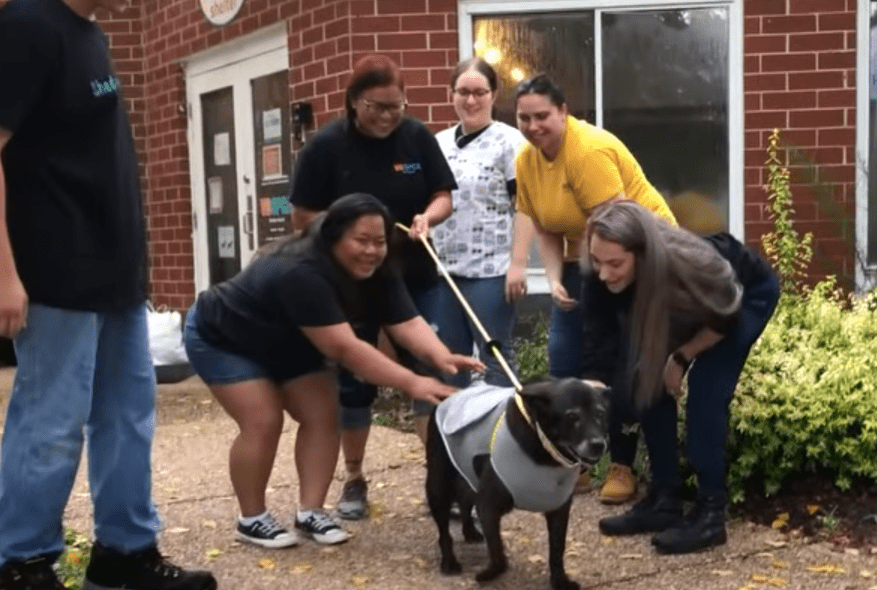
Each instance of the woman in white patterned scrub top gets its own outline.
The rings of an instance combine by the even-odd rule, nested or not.
[[[512,363],[511,341],[515,318],[515,307],[505,296],[506,273],[510,262],[513,228],[515,193],[515,155],[525,140],[517,129],[493,119],[492,113],[497,91],[497,74],[483,58],[473,58],[459,63],[451,75],[454,107],[461,123],[437,134],[437,139],[460,188],[452,192],[453,214],[434,228],[433,238],[440,259],[492,339],[501,343],[503,356]],[[438,319],[439,336],[450,349],[471,354],[476,344],[481,359],[487,366],[485,379],[489,384],[508,386],[510,381],[448,286],[443,283]],[[451,384],[463,387],[469,384],[471,376],[464,374],[449,376]]]

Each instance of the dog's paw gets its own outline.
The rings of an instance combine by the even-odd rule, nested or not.
[[[503,562],[498,564],[493,564],[476,574],[475,578],[477,582],[487,582],[496,578],[507,570],[507,563]]]
[[[462,573],[462,568],[459,562],[455,558],[451,557],[450,559],[441,559],[440,569],[441,573],[445,575],[456,575]]]
[[[580,584],[574,581],[569,578],[564,574],[563,576],[552,576],[551,582],[551,586],[552,590],[580,590]]]

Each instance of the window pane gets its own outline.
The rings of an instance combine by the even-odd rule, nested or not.
[[[728,228],[728,36],[728,14],[725,8],[603,13],[601,19],[603,63],[603,89],[604,127],[616,134],[631,150],[656,188],[665,195],[682,225],[701,233],[723,230]]]
[[[575,13],[558,13],[518,16],[475,17],[473,24],[474,54],[483,57],[496,69],[500,79],[500,89],[496,103],[496,118],[516,127],[514,94],[517,83],[538,73],[547,73],[563,87],[571,114],[594,122],[594,74],[593,11],[584,11]]]
[[[868,223],[867,260],[868,264],[877,264],[877,1],[873,0],[870,3],[870,30],[869,113],[869,124],[868,201]]]

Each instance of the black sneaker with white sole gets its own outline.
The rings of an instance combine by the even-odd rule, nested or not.
[[[326,512],[319,510],[307,511],[306,517],[297,516],[295,525],[296,529],[309,536],[315,541],[321,544],[333,545],[347,541],[349,538],[349,533],[341,528]]]
[[[236,538],[241,541],[267,548],[287,548],[299,544],[300,540],[295,531],[290,531],[281,525],[273,515],[269,512],[246,526],[238,520],[236,531]]]
[[[84,590],[216,590],[217,586],[215,578],[207,571],[183,569],[170,562],[153,546],[144,550],[129,554],[119,553],[97,542],[93,545],[89,564],[85,573]]]

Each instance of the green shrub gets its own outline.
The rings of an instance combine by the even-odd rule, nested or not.
[[[64,587],[75,590],[83,589],[85,573],[90,557],[91,543],[89,538],[70,530],[65,530],[65,549],[57,563],[57,574]]]
[[[518,364],[518,374],[521,382],[525,383],[533,379],[547,375],[549,371],[547,351],[548,341],[548,321],[541,320],[534,326],[532,338],[517,339],[515,346]]]

